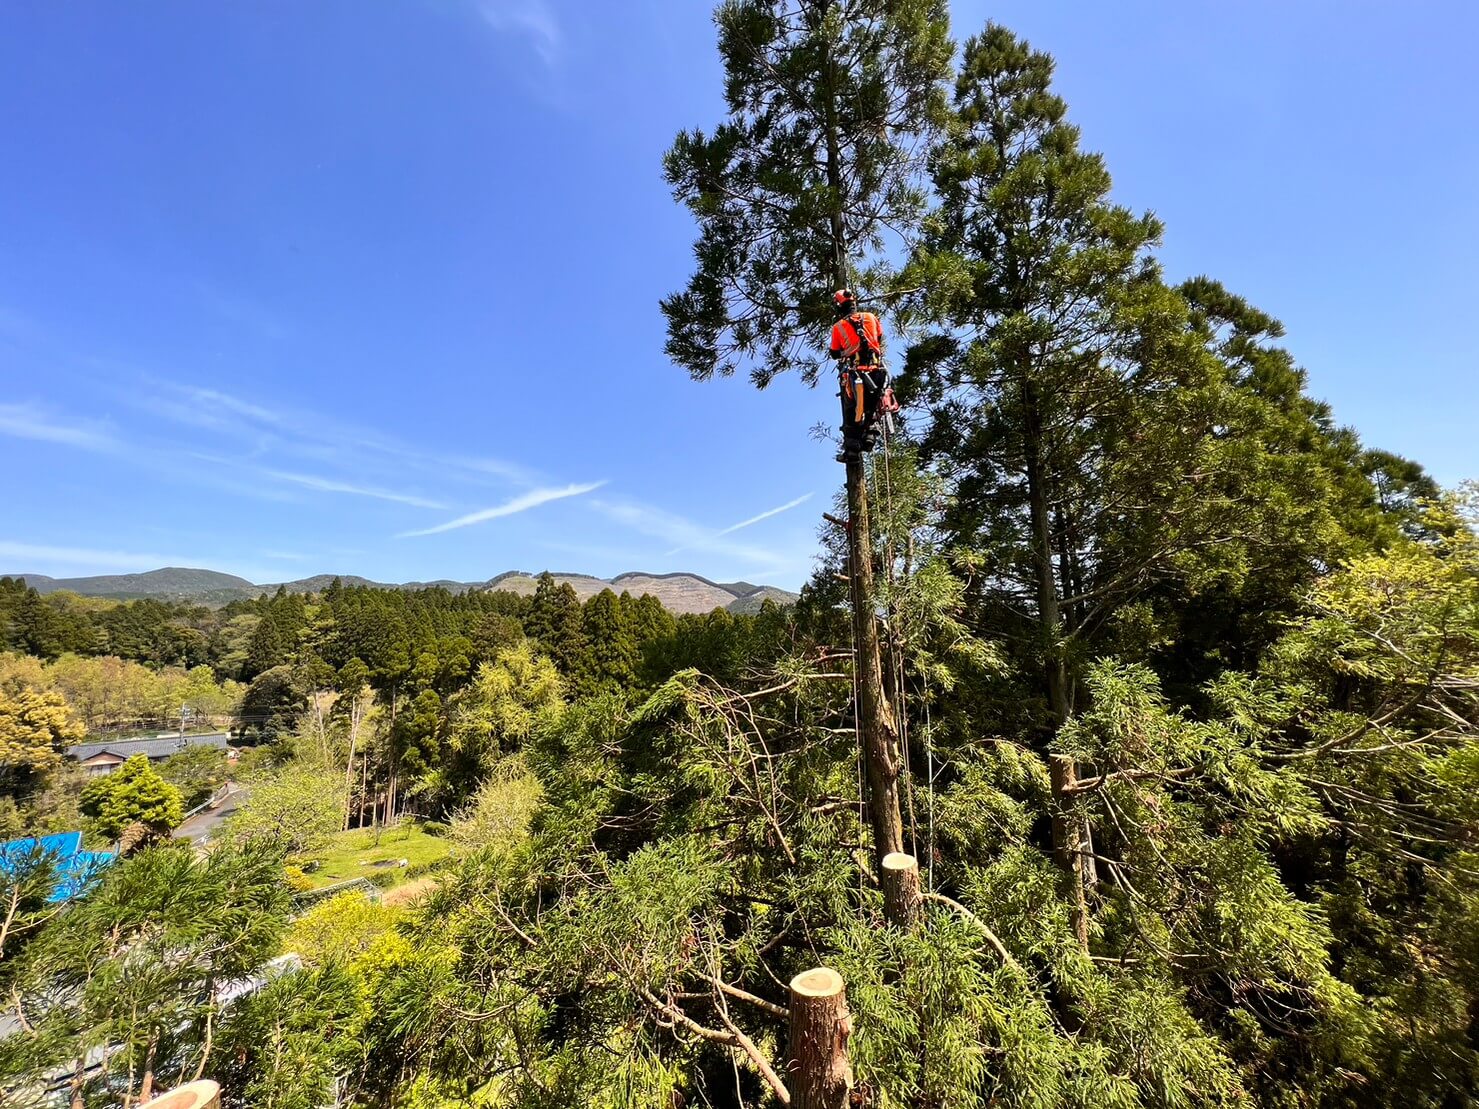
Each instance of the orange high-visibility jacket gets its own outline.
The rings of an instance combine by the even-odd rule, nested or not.
[[[877,354],[881,353],[883,334],[880,322],[874,314],[866,312],[858,312],[835,323],[831,335],[831,357],[850,359],[858,355],[863,345],[859,335],[866,339],[875,356],[867,360],[865,365],[877,361]]]

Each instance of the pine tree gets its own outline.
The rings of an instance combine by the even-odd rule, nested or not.
[[[1195,427],[1207,418],[1200,390],[1212,362],[1186,337],[1182,301],[1159,281],[1148,254],[1161,235],[1158,222],[1109,203],[1110,180],[1101,158],[1081,151],[1063,101],[1051,93],[1052,60],[993,24],[965,45],[949,138],[932,153],[932,171],[940,201],[905,279],[922,286],[924,310],[949,328],[912,349],[906,390],[930,405],[933,421],[923,437],[923,454],[952,479],[956,496],[946,523],[956,542],[984,552],[987,589],[1000,613],[1026,612],[1028,620],[1005,620],[1000,628],[1042,674],[1044,741],[1073,716],[1078,689],[1078,641],[1179,536],[1166,525],[1181,489],[1166,479],[1196,458]],[[1087,945],[1086,886],[1093,880],[1088,831],[1069,805],[1077,768],[1057,757],[1052,763],[1056,808],[1054,836],[1059,863],[1074,876],[1076,930]]]
[[[952,50],[943,0],[801,0],[729,0],[716,13],[729,116],[710,136],[698,131],[680,135],[666,158],[667,179],[699,223],[695,271],[685,291],[664,299],[669,356],[696,379],[732,373],[744,363],[758,387],[793,368],[811,383],[817,379],[815,356],[824,347],[831,321],[829,291],[857,284],[865,265],[878,259],[886,234],[910,231],[923,207],[915,145],[932,129],[942,102],[941,84]],[[847,468],[855,661],[876,856],[904,849],[898,790],[899,752],[884,688],[874,607],[872,540],[864,465],[855,460]]]

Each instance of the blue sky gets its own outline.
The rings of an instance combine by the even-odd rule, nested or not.
[[[198,564],[266,582],[334,571],[388,580],[485,578],[506,569],[691,571],[795,587],[810,573],[818,516],[835,492],[841,469],[808,429],[836,417],[830,388],[808,389],[788,374],[761,394],[742,379],[696,384],[664,360],[658,299],[686,280],[693,227],[661,182],[660,156],[680,127],[713,125],[722,108],[708,4],[699,0],[468,0],[79,3],[7,5],[0,61],[0,465],[9,476],[0,528],[0,569],[68,575]],[[993,16],[1057,56],[1059,83],[1089,146],[1106,152],[1119,199],[1167,221],[1164,264],[1173,278],[1206,271],[1283,320],[1314,391],[1370,443],[1419,458],[1445,483],[1479,475],[1473,321],[1479,294],[1479,97],[1469,76],[1479,16],[1469,3],[1061,3],[959,0],[953,22],[962,38]]]

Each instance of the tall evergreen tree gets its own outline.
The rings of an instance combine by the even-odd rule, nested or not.
[[[1042,674],[1039,741],[1048,740],[1075,712],[1081,639],[1177,549],[1182,537],[1172,523],[1197,494],[1168,477],[1195,468],[1199,432],[1211,419],[1202,387],[1216,367],[1185,334],[1181,299],[1160,282],[1149,255],[1162,230],[1153,217],[1136,215],[1108,200],[1110,180],[1101,157],[1081,151],[1063,101],[1051,93],[1052,60],[994,24],[965,44],[950,133],[931,158],[939,202],[905,279],[924,288],[920,303],[947,328],[912,349],[906,390],[929,405],[933,421],[923,438],[923,453],[954,483],[955,500],[945,523],[957,543],[982,552],[986,562],[981,589],[997,619],[996,633],[1016,642],[1018,655]],[[1059,862],[1075,876],[1075,921],[1081,944],[1088,944],[1085,886],[1093,879],[1088,831],[1067,809],[1076,768],[1064,758],[1053,760],[1053,784],[1060,801],[1053,834]]]
[[[564,675],[571,677],[579,673],[587,646],[582,620],[582,608],[574,589],[569,583],[559,583],[546,571],[540,575],[525,623],[526,634],[554,661]]]
[[[583,607],[582,618],[586,649],[583,656],[581,671],[577,678],[577,688],[583,692],[608,687],[625,688],[633,683],[639,656],[627,609],[612,590],[606,589],[588,600]]]
[[[762,388],[778,373],[795,368],[813,382],[831,318],[829,291],[857,284],[864,267],[878,258],[888,232],[909,234],[924,204],[915,150],[937,120],[951,48],[944,0],[727,0],[716,12],[728,115],[710,136],[698,130],[680,135],[665,160],[668,181],[699,222],[695,270],[685,291],[664,299],[669,355],[696,379],[732,373],[743,364]],[[879,856],[903,850],[903,828],[897,781],[900,762],[891,710],[885,698],[872,584],[873,562],[865,467],[855,459],[847,468],[854,645],[875,851]]]

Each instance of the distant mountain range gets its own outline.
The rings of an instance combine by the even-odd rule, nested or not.
[[[319,592],[338,577],[343,584],[403,589],[418,589],[440,586],[457,593],[473,590],[502,590],[528,596],[536,589],[537,574],[511,570],[481,582],[438,581],[382,584],[359,576],[323,574],[282,583],[256,584],[238,576],[202,569],[168,567],[142,573],[65,578],[29,573],[2,575],[21,579],[42,594],[65,590],[83,595],[120,599],[149,598],[217,605],[276,591],[280,584],[291,592]],[[767,598],[783,604],[796,600],[796,594],[770,586],[758,586],[748,582],[716,583],[691,573],[650,574],[631,571],[607,580],[584,574],[554,573],[556,581],[570,583],[582,601],[608,588],[638,596],[651,593],[673,613],[704,613],[720,607],[736,613],[756,611]]]

